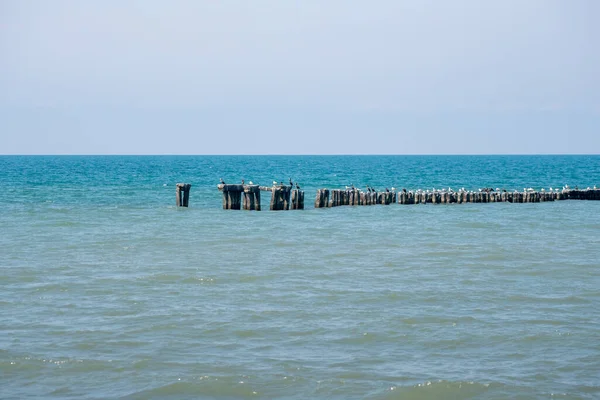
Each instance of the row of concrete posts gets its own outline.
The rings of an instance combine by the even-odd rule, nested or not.
[[[319,208],[345,206],[351,205],[355,206],[362,205],[378,205],[376,204],[388,205],[396,202],[397,196],[396,192],[387,190],[384,192],[371,191],[365,192],[355,188],[343,190],[339,189],[318,189],[315,200],[315,208]]]
[[[566,189],[561,191],[540,191],[526,190],[522,192],[514,191],[491,191],[487,190],[475,191],[469,191],[461,190],[456,192],[452,191],[403,191],[398,194],[398,204],[425,204],[429,203],[433,204],[490,203],[500,202],[519,203],[533,203],[572,199],[591,200],[600,200],[600,190],[596,189],[576,190]]]
[[[526,190],[522,192],[514,191],[483,189],[476,191],[470,191],[462,189],[458,191],[446,190],[435,190],[431,191],[415,190],[390,191],[378,192],[374,190],[363,191],[356,188],[344,189],[317,189],[314,208],[323,208],[345,206],[372,205],[387,205],[395,203],[406,205],[415,204],[436,204],[489,203],[501,202],[518,203],[532,203],[571,199],[584,200],[600,200],[600,189],[575,189],[565,188],[561,190],[543,191]],[[223,194],[223,210],[261,210],[261,191],[271,191],[270,210],[304,210],[304,191],[289,185],[274,185],[270,187],[256,185],[234,184],[222,184],[217,186]],[[191,184],[183,183],[176,183],[176,206],[181,207],[188,207]]]

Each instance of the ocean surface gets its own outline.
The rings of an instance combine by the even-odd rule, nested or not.
[[[388,205],[313,209],[316,188],[342,188],[347,185],[416,189],[497,187],[509,189],[600,186],[600,156],[0,156],[0,399],[8,399],[558,399],[600,399],[600,202],[574,200],[534,204]],[[268,212],[269,195],[263,193],[263,212],[223,211],[217,187],[220,177],[230,184],[244,180],[269,186],[273,180],[286,182],[290,177],[306,191],[306,210]],[[175,183],[191,182],[190,208],[175,208]]]

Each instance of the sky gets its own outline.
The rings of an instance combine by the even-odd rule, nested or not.
[[[134,0],[0,0],[0,154],[599,154],[600,147],[600,0],[375,0],[371,1],[337,0],[270,1]]]

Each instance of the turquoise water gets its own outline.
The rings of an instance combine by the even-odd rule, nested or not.
[[[355,186],[426,188],[530,187],[600,186],[600,156],[303,156],[53,157],[2,156],[0,166],[0,399],[44,398],[211,399],[263,398],[310,399],[596,399],[600,397],[600,202],[572,201],[529,204],[401,205],[313,209],[316,188]],[[221,177],[229,183],[243,179],[265,185],[293,177],[306,191],[306,211],[268,212],[223,211],[216,185]],[[190,209],[175,208],[175,182],[192,182]],[[263,196],[263,208],[268,209],[268,196]]]

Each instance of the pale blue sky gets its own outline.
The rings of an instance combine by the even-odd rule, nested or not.
[[[600,153],[600,0],[496,0],[274,1],[128,1],[0,0],[0,154],[475,154]]]

